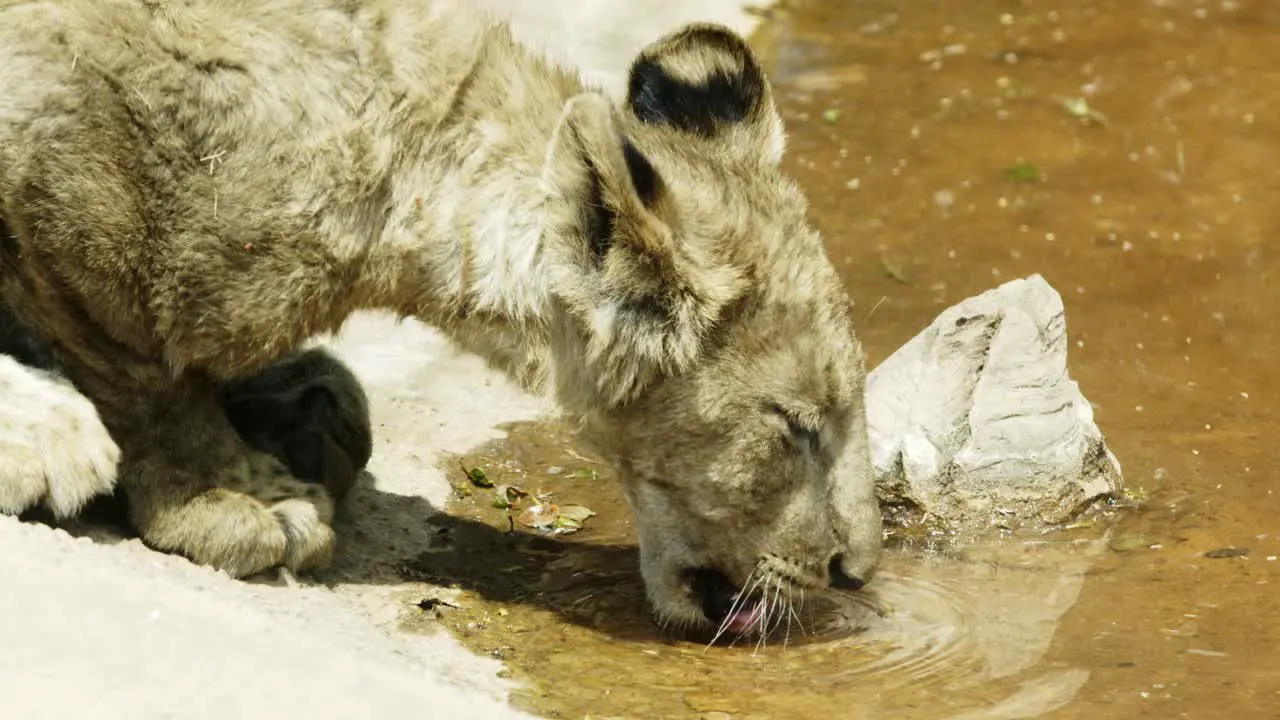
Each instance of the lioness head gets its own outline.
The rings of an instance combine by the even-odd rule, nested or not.
[[[596,93],[580,94],[567,104],[547,155],[546,185],[566,202],[546,235],[559,320],[553,331],[552,383],[560,403],[584,416],[591,439],[615,461],[636,519],[646,591],[660,619],[676,625],[763,632],[801,591],[837,586],[856,589],[870,578],[879,560],[882,532],[866,438],[863,355],[848,313],[848,297],[807,217],[804,196],[778,168],[784,145],[782,124],[762,69],[742,38],[719,26],[692,25],[651,45],[633,63],[625,105],[617,108]]]

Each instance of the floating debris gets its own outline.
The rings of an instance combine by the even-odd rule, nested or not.
[[[887,277],[905,285],[913,284],[911,280],[897,265],[891,263],[882,256],[880,259],[880,267],[883,274]]]
[[[1227,547],[1211,551],[1205,553],[1205,558],[1219,559],[1248,556],[1250,552],[1248,548]]]
[[[841,112],[837,109],[832,108],[825,110],[822,114],[823,121],[829,124],[834,124],[839,119]]]
[[[493,506],[500,509],[512,509],[519,501],[531,497],[530,493],[526,492],[521,488],[511,485],[501,485],[496,488]]]
[[[1005,169],[1004,173],[1007,179],[1016,182],[1034,182],[1044,180],[1044,175],[1038,167],[1028,162],[1021,162]]]
[[[575,531],[581,529],[585,521],[589,518],[595,515],[595,512],[584,506],[576,505],[567,505],[560,508],[560,514],[556,521],[556,528],[571,531]]]
[[[1185,654],[1209,657],[1229,657],[1228,653],[1218,651],[1195,648],[1188,648],[1182,651]]]
[[[556,505],[549,503],[538,503],[528,508],[517,517],[517,521],[524,526],[540,529],[551,528],[559,514],[559,509]]]
[[[1156,541],[1142,534],[1132,534],[1119,537],[1113,540],[1109,543],[1109,547],[1114,551],[1124,553],[1144,549],[1148,549],[1155,545]]]
[[[596,513],[583,505],[566,505],[562,507],[546,502],[540,502],[521,513],[517,520],[520,524],[554,535],[567,534],[581,530],[586,520]]]
[[[1136,505],[1144,505],[1149,501],[1150,497],[1149,492],[1144,488],[1139,486],[1137,487],[1126,487],[1122,492],[1122,496],[1126,502]]]
[[[460,606],[454,604],[439,598],[429,597],[421,600],[414,604],[423,611],[437,611],[441,607],[446,607],[454,609],[461,609]]]
[[[469,469],[464,465],[462,465],[462,470],[470,482],[477,487],[484,488],[493,488],[494,484],[483,469],[477,466],[473,468]]]
[[[1091,107],[1085,98],[1067,98],[1059,97],[1055,99],[1062,108],[1070,115],[1087,123],[1094,123],[1109,128],[1109,120],[1105,114]]]

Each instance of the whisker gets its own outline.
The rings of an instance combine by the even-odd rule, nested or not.
[[[758,614],[757,623],[759,627],[755,647],[753,650],[753,656],[759,655],[762,646],[767,648],[767,627],[765,623],[769,612],[769,600],[768,593],[770,583],[774,580],[767,576],[762,593],[763,598],[760,604],[761,609]]]
[[[727,629],[735,612],[741,603],[745,601],[749,593],[749,587],[752,582],[752,578],[756,576],[760,566],[756,566],[749,574],[744,584],[744,588],[734,600],[728,612],[711,640],[704,648],[703,653],[714,645]]]
[[[784,622],[787,618],[786,614],[784,610],[785,605],[785,601],[783,597],[784,583],[779,580],[775,584],[772,602],[772,615],[768,634],[773,635]],[[785,636],[783,646],[785,649],[786,643]]]
[[[716,632],[713,637],[704,648],[704,652],[712,646],[726,630],[730,622],[737,605],[740,601],[741,595],[735,599],[730,607],[729,611],[721,622]],[[755,572],[754,568],[752,572],[748,575],[747,582],[750,582]]]
[[[759,618],[760,636],[755,651],[758,655],[761,648],[767,649],[768,638],[776,628],[780,618],[777,611],[780,603],[782,584],[780,579],[771,576],[764,592],[763,610]]]
[[[762,573],[751,585],[745,586],[739,597],[744,600],[752,596],[756,589],[763,582],[765,582],[769,579],[767,573]],[[733,647],[737,641],[742,639],[750,633],[749,628],[738,632],[736,636],[729,646]],[[763,607],[760,612],[764,612]],[[760,569],[757,566],[756,570]]]
[[[802,621],[802,615],[805,602],[805,589],[800,587],[800,604],[794,608],[792,612],[797,624],[800,629],[802,634],[807,635],[808,633]]]
[[[790,633],[793,618],[796,617],[793,600],[793,588],[791,584],[787,584],[787,593],[786,608],[787,612],[785,618],[785,632],[783,646],[784,650],[788,647],[789,643]]]
[[[767,648],[767,643],[776,628],[777,620],[777,595],[780,589],[781,584],[779,579],[775,577],[772,580],[773,587],[765,597],[766,611],[761,618],[762,632],[765,647]]]
[[[782,594],[784,587],[784,583],[780,580],[775,579],[774,590],[771,604],[772,616],[768,633],[772,634],[786,618],[785,613],[781,612],[784,605]]]
[[[807,631],[805,628],[797,608],[794,605],[789,608],[790,617],[789,615],[788,625],[790,625],[793,620],[795,625],[799,628],[801,635],[808,635]]]

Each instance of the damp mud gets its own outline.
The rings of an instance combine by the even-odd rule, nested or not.
[[[1131,3],[972,0],[964,3],[863,1],[857,3],[795,2],[767,9],[753,43],[764,57],[792,138],[785,162],[809,194],[813,217],[854,298],[858,327],[874,366],[948,306],[1012,278],[1041,273],[1066,303],[1071,373],[1095,407],[1095,418],[1125,470],[1127,502],[1067,527],[962,539],[891,524],[884,569],[862,593],[816,598],[765,642],[706,644],[657,627],[646,609],[629,514],[610,470],[555,421],[513,425],[505,438],[459,456],[447,514],[434,517],[431,550],[398,564],[403,627],[426,634],[444,627],[474,651],[500,659],[521,685],[514,701],[541,716],[571,718],[1280,718],[1280,507],[1274,402],[1280,395],[1280,288],[1276,244],[1280,228],[1280,124],[1273,109],[1280,106],[1280,6],[1269,2],[1171,0]],[[518,520],[538,500],[592,511],[573,532],[552,535]],[[500,484],[530,493],[511,509],[495,501]],[[463,471],[477,467],[494,487],[480,487]]]

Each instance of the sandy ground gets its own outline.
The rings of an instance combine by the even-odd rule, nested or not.
[[[535,418],[551,409],[485,369],[479,359],[458,353],[436,334],[413,322],[398,323],[379,315],[355,316],[332,345],[368,384],[378,434],[371,483],[353,494],[350,516],[339,529],[344,541],[332,587],[240,583],[177,558],[148,551],[137,542],[90,533],[93,538],[0,518],[0,718],[30,720],[41,718],[318,718],[525,717],[503,704],[508,688],[495,678],[498,662],[470,655],[448,636],[411,636],[394,629],[404,591],[382,567],[425,544],[425,519],[441,505],[449,488],[438,462],[445,454],[464,451],[496,436],[500,423]],[[484,0],[480,3],[511,19],[518,37],[582,68],[584,75],[617,93],[629,58],[643,44],[687,20],[715,20],[747,32],[753,21],[730,0],[575,3],[571,0],[542,3]]]

